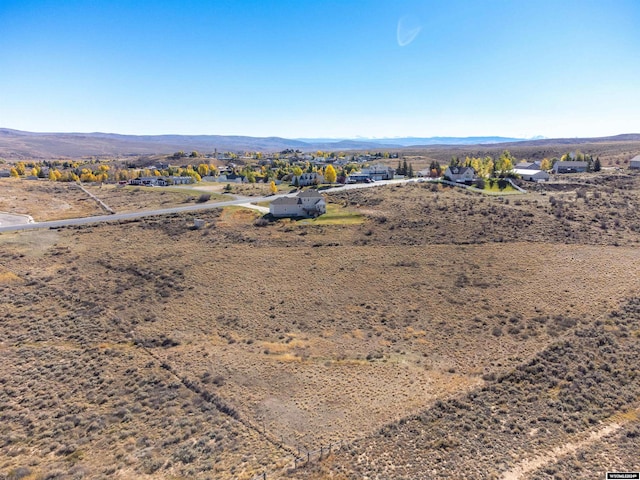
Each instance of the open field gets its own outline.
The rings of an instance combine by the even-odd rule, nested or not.
[[[221,201],[229,198],[219,194],[202,191],[192,186],[152,187],[121,186],[111,185],[104,185],[102,186],[91,186],[85,187],[117,213],[166,208],[197,202],[202,195],[210,195],[210,202]]]
[[[429,183],[382,187],[332,194],[330,218],[359,220],[322,223],[278,221],[258,226],[259,213],[236,207],[197,213],[207,223],[201,231],[192,229],[194,215],[173,215],[112,224],[0,235],[0,351],[0,478],[21,473],[37,478],[252,478],[266,471],[270,478],[420,478],[424,473],[465,472],[475,478],[494,478],[523,466],[522,462],[567,444],[581,446],[530,471],[540,478],[602,471],[603,467],[636,469],[637,425],[640,321],[637,297],[640,229],[638,176],[610,177],[604,185],[582,181],[510,198],[494,198]],[[295,454],[340,442],[345,446],[321,462],[287,473]],[[593,442],[584,442],[592,431],[614,424],[620,425]]]
[[[3,177],[0,181],[0,212],[14,213],[31,215],[35,221],[55,220],[104,214],[104,211],[92,199],[73,183],[50,182],[46,180],[22,180]]]

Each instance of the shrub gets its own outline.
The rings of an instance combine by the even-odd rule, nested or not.
[[[15,469],[10,471],[7,477],[7,480],[19,480],[23,478],[27,477],[32,474],[31,473],[30,469],[26,467],[19,467]]]
[[[211,195],[209,194],[202,194],[197,198],[196,202],[199,203],[204,203],[210,200],[211,199]]]

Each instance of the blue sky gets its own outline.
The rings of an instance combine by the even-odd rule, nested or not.
[[[128,134],[222,134],[295,137],[471,136],[476,135],[575,137],[640,132],[640,0],[627,0],[347,1],[294,0],[284,1],[233,0],[131,1],[0,0],[0,127],[49,132],[108,132]]]

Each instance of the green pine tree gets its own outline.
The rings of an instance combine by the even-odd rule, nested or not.
[[[594,172],[598,172],[601,171],[601,163],[598,156],[595,161],[593,166],[593,170]]]

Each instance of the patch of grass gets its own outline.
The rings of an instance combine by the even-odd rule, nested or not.
[[[496,180],[498,181],[491,182],[489,179],[485,181],[484,189],[480,190],[484,193],[495,194],[522,194],[513,187],[510,183]]]
[[[240,206],[227,206],[222,209],[219,221],[222,225],[229,224],[237,225],[242,224],[250,225],[263,215],[259,212],[252,209]]]
[[[316,225],[356,225],[364,223],[365,219],[365,216],[353,210],[334,204],[328,204],[326,213],[314,219],[307,219],[301,220],[297,223],[306,224],[308,223]]]

